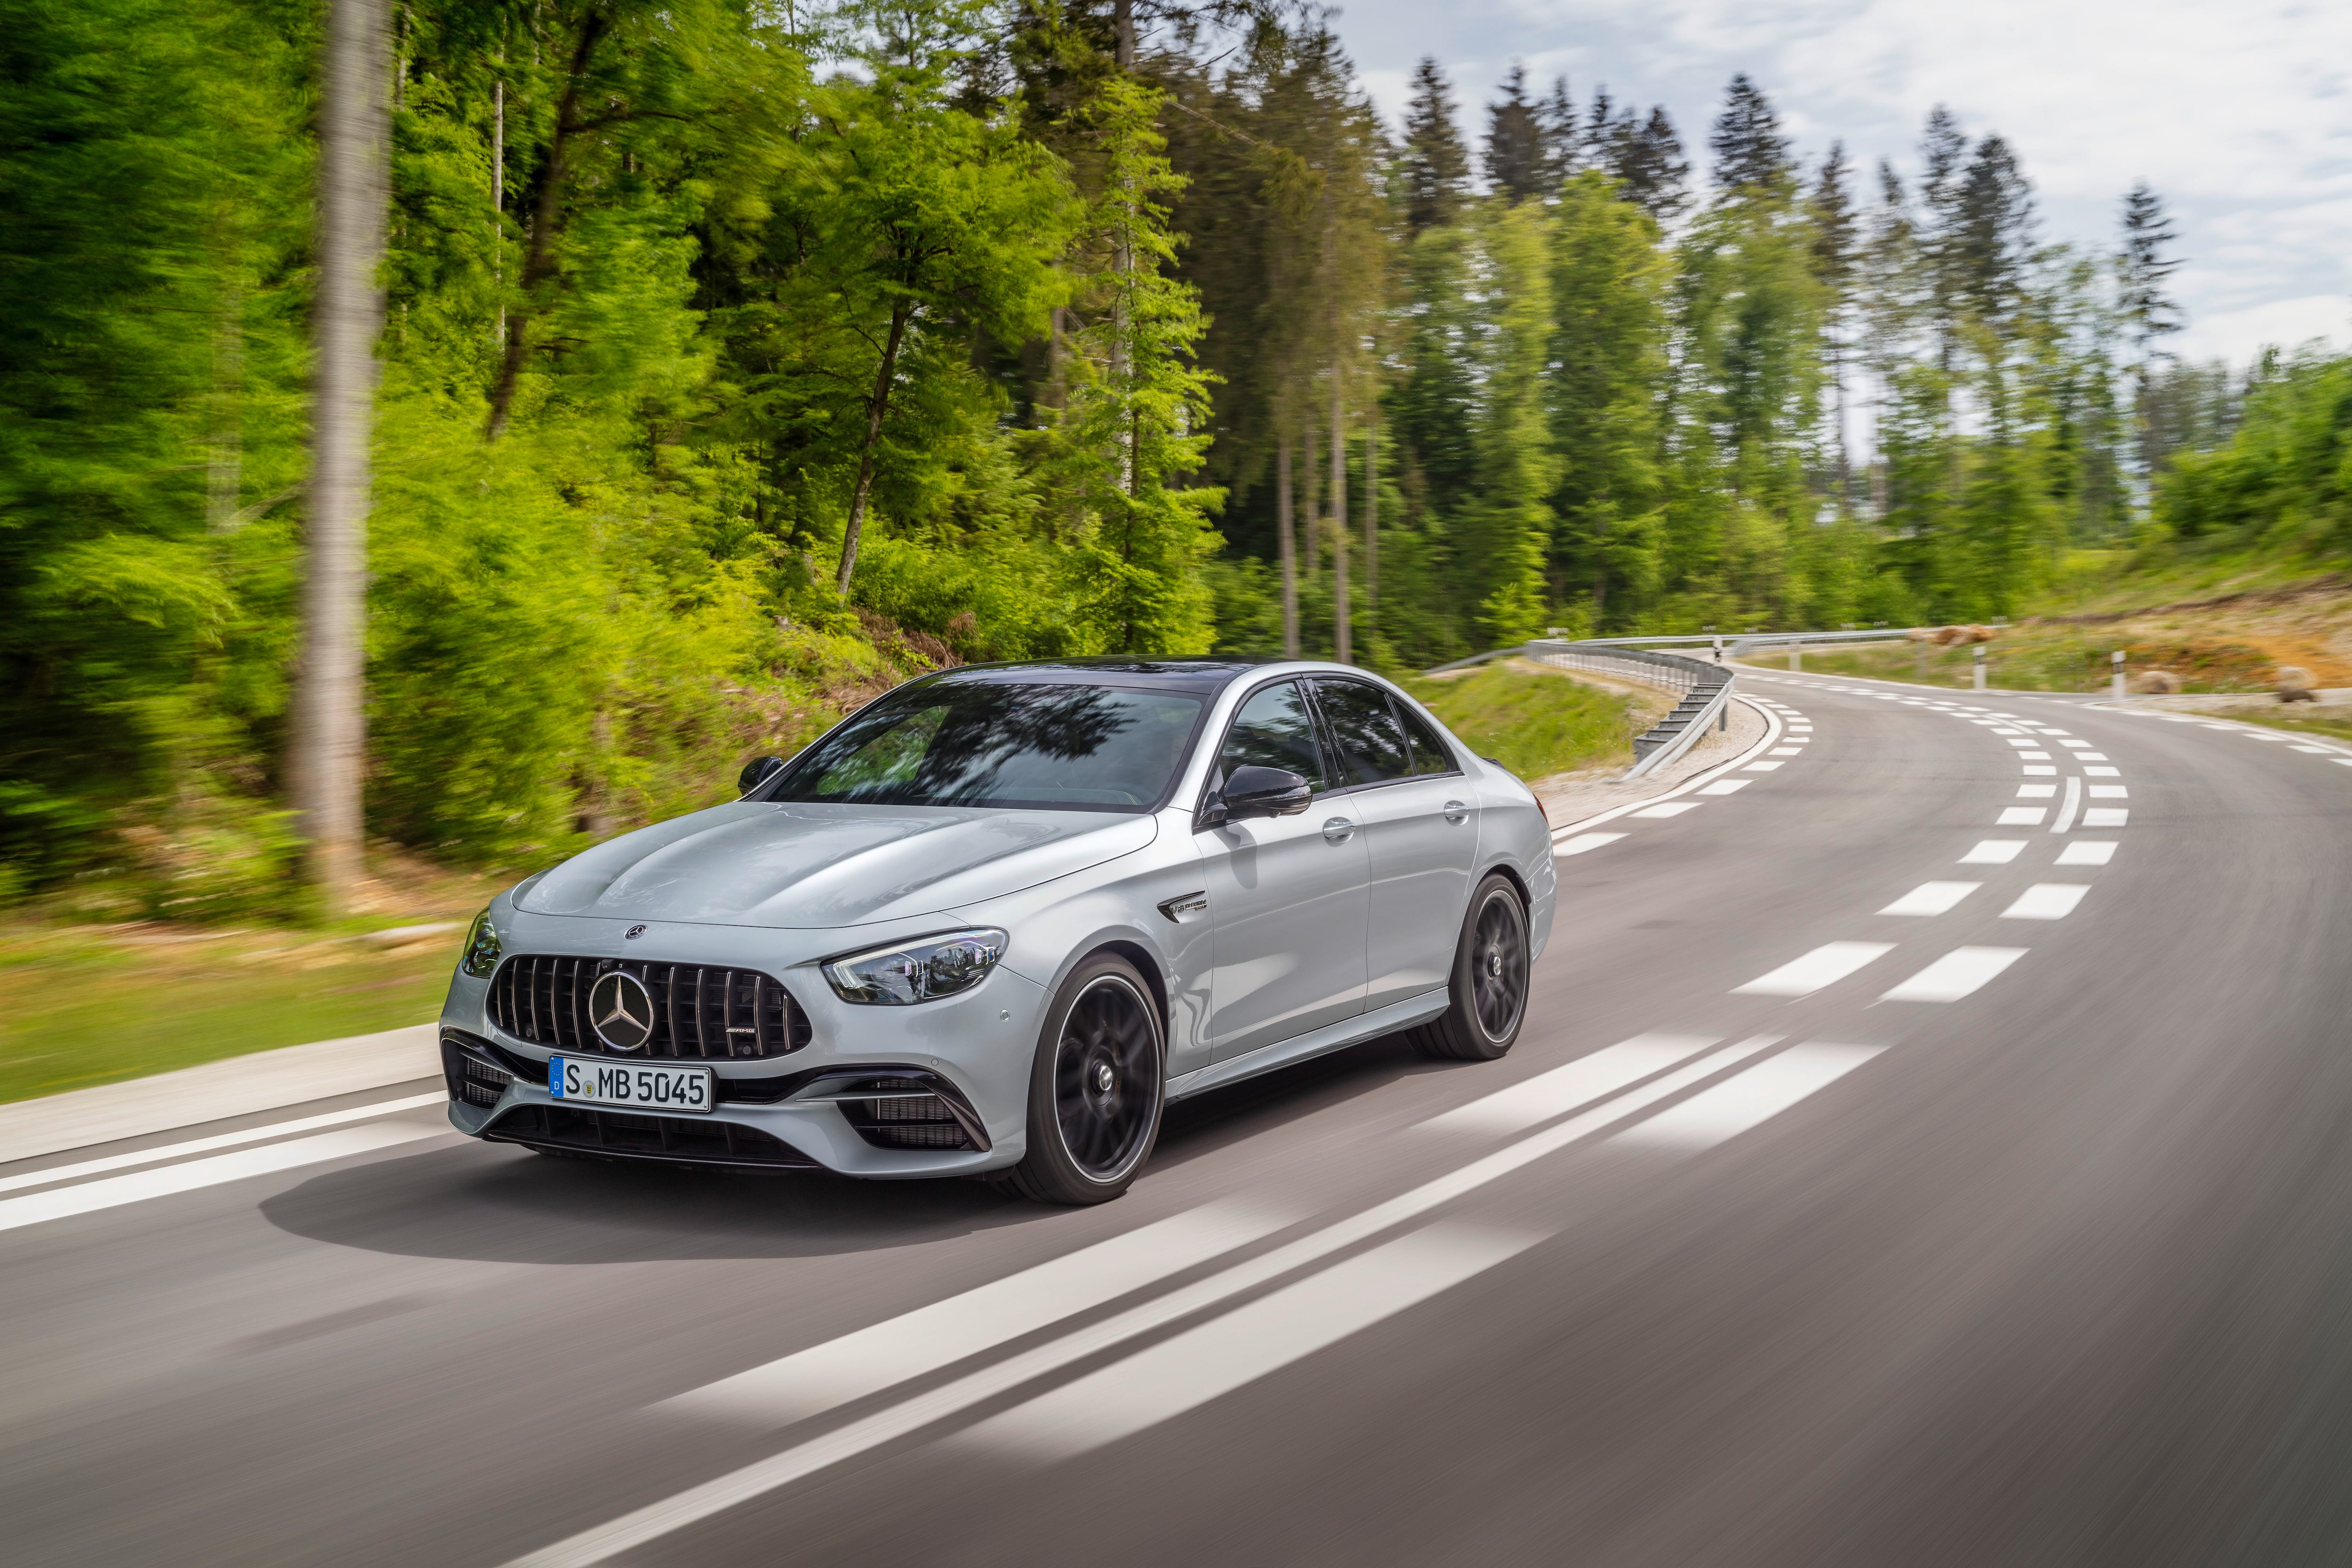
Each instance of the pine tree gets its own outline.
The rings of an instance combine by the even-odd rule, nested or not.
[[[2032,249],[2033,206],[2031,187],[2006,141],[1996,133],[1981,139],[1959,182],[1948,237],[1948,249],[1958,303],[1973,320],[1995,323],[2004,321],[2019,303],[2024,271]]]
[[[2176,238],[2159,195],[2144,181],[2136,184],[2124,199],[2121,225],[2123,242],[2116,258],[2117,279],[2117,308],[2133,347],[2145,359],[2157,339],[2180,330],[2179,309],[2166,292],[2169,277],[2182,263],[2167,254]]]
[[[1792,175],[1788,139],[1780,133],[1778,117],[1766,96],[1745,73],[1736,74],[1728,86],[1725,107],[1717,119],[1709,140],[1715,161],[1712,180],[1717,189],[1728,195],[1778,191]]]
[[[1538,116],[1543,150],[1546,189],[1554,192],[1584,165],[1581,128],[1566,76],[1557,77],[1550,94],[1538,108]]]
[[[1662,226],[1671,224],[1687,204],[1688,166],[1671,121],[1663,106],[1654,106],[1646,120],[1635,127],[1630,108],[1620,122],[1614,146],[1616,163],[1613,171],[1627,198],[1642,207]]]
[[[1835,142],[1818,173],[1810,205],[1815,275],[1822,286],[1825,348],[1832,393],[1832,431],[1835,458],[1834,490],[1842,508],[1851,506],[1851,465],[1847,444],[1846,369],[1849,321],[1859,255],[1859,227],[1848,181],[1850,165],[1842,142]]]
[[[1412,97],[1404,120],[1405,137],[1399,161],[1408,235],[1455,222],[1468,195],[1470,163],[1455,121],[1452,90],[1433,57],[1423,57],[1414,70]]]
[[[1524,66],[1515,65],[1502,87],[1503,100],[1488,106],[1489,125],[1485,142],[1484,162],[1486,177],[1496,193],[1515,203],[1544,195],[1547,184],[1546,134],[1538,106],[1527,99]]]

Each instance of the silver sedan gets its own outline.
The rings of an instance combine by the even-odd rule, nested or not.
[[[878,1178],[983,1174],[1043,1202],[1093,1203],[1119,1195],[1150,1154],[1169,1101],[1398,1030],[1435,1057],[1492,1060],[1510,1049],[1525,1019],[1530,966],[1548,939],[1557,887],[1546,822],[1527,786],[1453,738],[1427,710],[1392,684],[1343,665],[1205,660],[1048,662],[959,668],[911,681],[859,710],[788,762],[761,757],[743,769],[741,799],[623,836],[521,882],[477,918],[440,1021],[452,1121],[464,1132],[555,1154],[723,1166],[819,1169]]]

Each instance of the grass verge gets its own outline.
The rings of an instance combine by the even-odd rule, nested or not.
[[[506,879],[436,873],[391,890],[398,904],[367,919],[323,931],[260,927],[228,929],[146,921],[118,925],[54,923],[0,926],[0,1101],[12,1101],[130,1079],[257,1051],[430,1022],[438,1012],[467,920]],[[383,932],[416,924],[446,928],[407,937]]]
[[[1631,741],[1641,729],[1629,697],[1554,673],[1496,661],[1454,677],[1407,680],[1404,685],[1478,754],[1496,761],[1523,779],[1533,779],[1606,763],[1631,763]]]

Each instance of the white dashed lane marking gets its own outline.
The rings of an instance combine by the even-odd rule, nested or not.
[[[1635,1037],[1477,1100],[1418,1124],[1423,1131],[1506,1136],[1549,1121],[1596,1100],[1609,1097],[1654,1074],[1663,1072],[1720,1043],[1718,1037],[1655,1033]]]
[[[1613,1142],[1691,1150],[1708,1147],[1753,1127],[1801,1100],[1880,1054],[1882,1047],[1807,1042],[1764,1059],[1752,1068],[1615,1135]]]
[[[1631,817],[1643,818],[1663,818],[1675,816],[1697,808],[1700,803],[1695,802],[1666,802],[1651,805],[1628,814]]]
[[[2026,841],[2021,840],[1981,840],[1959,858],[1961,864],[2006,864],[2015,859],[2025,847]]]
[[[1954,950],[1884,994],[1881,1000],[1949,1003],[1967,997],[2025,954],[2025,949],[1968,946]]]
[[[2040,883],[2032,885],[2002,912],[2002,919],[2058,920],[2071,914],[2089,890],[2088,885]]]
[[[2089,807],[2083,812],[2082,825],[2087,828],[2119,828],[2127,825],[2129,813],[2127,808],[2105,807]]]
[[[1824,944],[1734,990],[1738,994],[1803,996],[1843,979],[1890,951],[1892,943],[1847,942],[1835,942]]]
[[[2002,810],[1997,821],[1997,826],[2041,826],[2046,814],[2046,808],[2012,806]]]
[[[1580,854],[1623,838],[1626,834],[1594,832],[1579,835],[1555,846],[1553,851],[1555,858]]]
[[[1742,779],[1721,779],[1702,787],[1696,793],[1704,795],[1725,795],[1736,793],[1756,781]]]
[[[2055,863],[2062,866],[2079,865],[2105,865],[2110,863],[2116,847],[2116,841],[2076,840],[2064,846]]]
[[[1948,881],[1931,881],[1923,884],[1879,910],[1881,916],[1928,917],[1946,913],[1982,884],[1974,882]]]

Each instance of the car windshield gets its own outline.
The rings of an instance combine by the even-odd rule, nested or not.
[[[1203,705],[1199,698],[1169,692],[1067,685],[950,682],[919,687],[879,700],[809,748],[763,798],[773,801],[1127,811],[1146,810],[1163,795],[1186,750]]]

